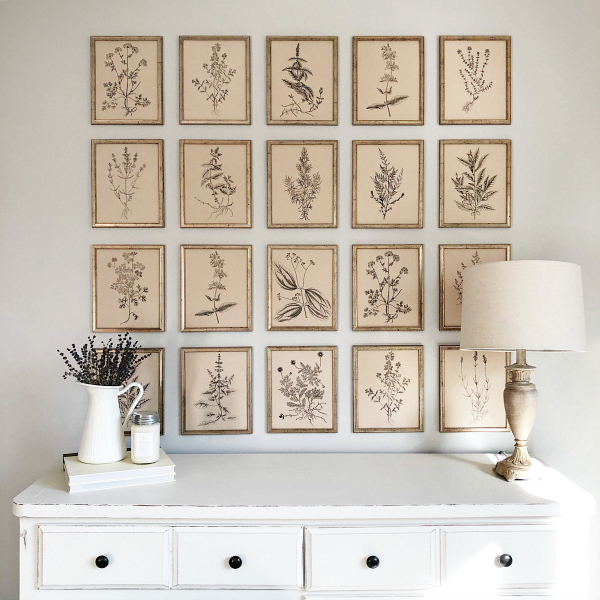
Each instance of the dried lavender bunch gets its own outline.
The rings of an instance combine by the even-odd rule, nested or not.
[[[102,349],[94,346],[96,336],[88,337],[88,342],[78,351],[74,343],[66,349],[71,358],[61,351],[56,350],[62,358],[68,369],[63,375],[63,379],[72,376],[80,383],[95,385],[112,386],[121,386],[134,374],[137,368],[150,354],[140,355],[138,351],[140,347],[137,341],[133,341],[129,333],[119,334],[116,344],[110,339],[106,344],[102,341]],[[75,364],[70,363],[72,358]]]

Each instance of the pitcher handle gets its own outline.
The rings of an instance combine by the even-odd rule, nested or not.
[[[133,387],[137,387],[139,389],[139,393],[132,403],[130,408],[123,422],[123,427],[125,426],[136,407],[142,397],[144,393],[144,388],[140,383],[136,382],[132,382],[125,387],[121,390],[119,390],[118,395],[122,395],[123,394]]]

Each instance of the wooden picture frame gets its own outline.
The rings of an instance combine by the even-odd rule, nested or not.
[[[366,36],[354,36],[353,41],[353,102],[352,107],[353,125],[424,125],[424,36],[391,37],[387,36],[370,37]],[[395,92],[398,85],[403,87]]]
[[[338,142],[334,140],[287,141],[267,141],[267,192],[268,196],[267,219],[268,228],[337,228],[338,178]]]
[[[267,347],[267,433],[337,433],[337,346],[297,346],[279,347]],[[300,398],[300,387],[310,390],[310,400],[304,403]],[[308,399],[308,393],[303,395]]]
[[[179,36],[179,124],[224,125],[251,125],[251,79],[250,36]],[[221,76],[217,79],[215,71]]]
[[[182,228],[252,228],[252,144],[251,140],[216,140],[182,139],[179,143],[180,165],[180,222]]]
[[[252,434],[252,347],[186,347],[181,349],[181,435],[217,435]],[[201,422],[192,427],[197,420]]]
[[[252,331],[252,245],[181,245],[181,332],[233,331]]]
[[[397,228],[402,229],[423,228],[424,166],[424,140],[353,140],[352,145],[353,167],[352,174],[352,227],[360,229]]]
[[[378,244],[374,245],[353,245],[353,331],[422,331],[424,319],[423,294],[424,285],[423,278],[423,245],[419,244],[407,245]],[[388,279],[390,284],[380,288],[382,279]],[[392,297],[387,292],[388,286]]]
[[[163,38],[159,36],[90,36],[91,89],[91,124],[163,125]]]
[[[165,247],[161,245],[93,245],[92,250],[92,331],[97,332],[163,332],[165,328],[164,305],[164,261]],[[128,317],[123,321],[119,320]]]
[[[439,41],[439,121],[441,125],[460,125],[483,124],[507,125],[511,123],[511,36],[440,36]]]
[[[309,125],[338,125],[338,38],[334,36],[267,36],[266,41],[267,67],[267,125],[286,125],[290,124]],[[283,70],[288,73],[288,77],[282,75]]]
[[[423,345],[354,345],[353,350],[353,433],[402,432],[424,432],[424,378]]]
[[[469,139],[465,140],[439,140],[439,227],[470,228],[511,228],[511,175],[512,147],[511,140],[501,139]]]
[[[477,264],[504,260],[509,262],[511,255],[511,244],[440,244],[439,250],[439,331],[461,331],[460,323],[462,299],[462,272],[469,266]]]
[[[504,408],[503,393],[508,374],[505,368],[511,361],[511,352],[461,351],[459,345],[440,345],[440,371],[439,375],[440,389],[439,401],[440,415],[440,433],[467,432],[501,432],[510,431]]]

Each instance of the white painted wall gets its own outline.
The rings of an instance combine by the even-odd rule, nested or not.
[[[9,508],[13,496],[59,462],[62,452],[76,452],[86,407],[84,394],[74,383],[61,380],[62,365],[54,349],[83,341],[91,329],[91,245],[95,243],[166,243],[166,333],[136,335],[145,346],[166,346],[166,432],[162,445],[168,452],[383,451],[481,451],[511,449],[511,434],[439,434],[438,429],[438,344],[458,342],[457,332],[438,332],[437,244],[442,243],[513,243],[513,259],[547,259],[579,262],[583,267],[590,349],[587,355],[531,355],[540,396],[540,408],[530,444],[533,452],[600,498],[600,476],[597,456],[600,419],[600,313],[597,299],[600,292],[599,100],[600,4],[596,1],[531,0],[494,2],[478,0],[328,0],[268,0],[253,3],[243,0],[70,1],[0,2],[0,370],[2,394],[0,448],[0,596],[5,600],[17,598],[18,525]],[[511,34],[513,45],[513,124],[509,126],[438,126],[437,121],[437,36],[441,34]],[[438,138],[511,138],[513,142],[513,229],[443,230],[437,227],[437,142]],[[178,139],[196,137],[253,139],[254,226],[253,230],[184,230],[179,228]],[[90,126],[89,121],[89,35],[164,35],[165,126]],[[91,229],[89,139],[110,138],[165,138],[166,229]],[[426,110],[424,127],[351,127],[351,51],[352,35],[425,35]],[[233,232],[235,242],[254,244],[255,268],[254,333],[180,333],[179,328],[179,244],[231,242]],[[178,126],[178,38],[179,34],[251,34],[253,126]],[[196,345],[252,345],[254,349],[254,435],[180,437],[179,432],[179,347]],[[265,35],[339,35],[339,127],[265,126]],[[425,138],[425,228],[421,230],[351,230],[351,139]],[[420,434],[351,434],[351,347],[352,343],[422,343],[425,347],[425,432]],[[265,346],[290,343],[339,345],[339,433],[335,435],[266,435],[265,430]],[[372,242],[425,243],[425,332],[395,333],[351,332],[351,244]],[[266,230],[266,139],[339,139],[339,226],[338,230]],[[266,332],[266,244],[288,242],[339,244],[339,332],[293,333]]]

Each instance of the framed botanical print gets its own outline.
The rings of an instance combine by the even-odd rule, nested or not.
[[[380,331],[386,330],[399,331],[423,331],[423,245],[353,245],[353,331],[363,330]]]
[[[441,331],[450,330],[460,330],[461,326],[462,293],[463,287],[463,272],[468,267],[477,264],[510,260],[511,244],[481,244],[477,245],[461,244],[439,245],[439,327]]]
[[[337,330],[337,246],[331,245],[268,245],[268,330],[297,330],[332,331]]]
[[[360,346],[353,346],[354,417],[353,428],[354,433],[368,432],[423,432],[423,349],[422,345],[412,346],[405,345],[387,346]]]
[[[248,245],[181,245],[181,331],[252,331],[252,247]]]
[[[93,332],[164,331],[164,245],[94,245],[92,262],[93,302]]]
[[[337,162],[338,148],[337,141],[267,141],[268,180],[268,228],[337,228]]]
[[[91,124],[163,124],[163,106],[162,69],[163,59],[162,36],[115,36],[111,37],[91,36],[90,41],[91,73]]]
[[[331,346],[316,347],[310,346],[301,347],[267,347],[267,433],[337,433],[337,347]]]
[[[180,208],[182,228],[252,228],[251,140],[188,140],[180,140]]]
[[[423,228],[424,142],[421,140],[384,140],[376,141],[354,140],[353,145],[353,191],[352,228]]]
[[[203,348],[181,348],[181,435],[248,434],[252,434],[252,347],[207,347]]]
[[[440,227],[483,227],[506,228],[511,227],[511,140],[491,140],[439,140],[439,161]]]
[[[164,227],[164,191],[163,140],[91,140],[92,202],[92,227]]]
[[[510,352],[462,351],[459,346],[449,346],[441,345],[440,350],[440,432],[510,431],[504,407],[503,393],[507,377],[506,366],[510,365]]]
[[[439,66],[440,86],[439,108],[440,112],[440,124],[511,124],[511,36],[440,36],[439,41],[440,62]]]
[[[179,36],[179,124],[236,124],[251,125],[250,36]]]
[[[353,125],[424,125],[424,37],[353,37]]]
[[[268,36],[266,41],[267,47],[267,124],[338,125],[338,37],[328,37]]]

